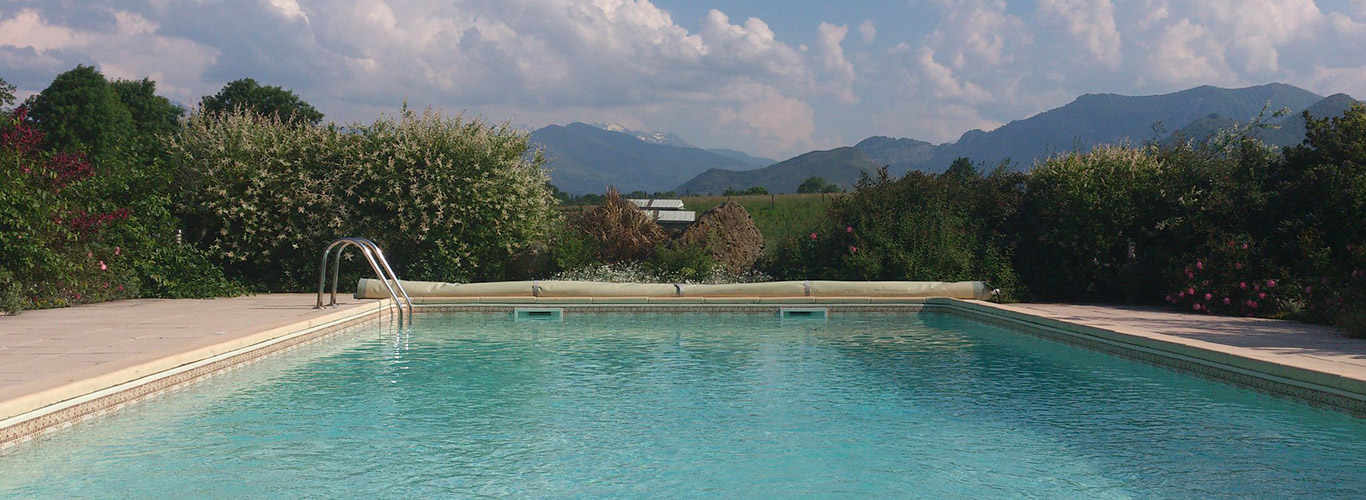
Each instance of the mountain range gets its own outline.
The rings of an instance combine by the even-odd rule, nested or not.
[[[870,137],[851,147],[809,152],[779,163],[731,150],[706,150],[690,146],[676,135],[631,131],[619,126],[614,130],[578,123],[562,127],[553,125],[533,132],[532,140],[545,146],[553,183],[563,191],[576,194],[602,191],[609,184],[624,190],[664,191],[672,189],[680,193],[719,193],[728,188],[740,190],[759,185],[771,192],[793,192],[803,180],[816,175],[848,188],[863,173],[885,166],[895,176],[914,170],[941,172],[956,158],[967,157],[976,163],[993,165],[1005,161],[1018,170],[1030,168],[1035,161],[1060,152],[1084,150],[1101,143],[1190,140],[1202,140],[1219,131],[1261,117],[1271,127],[1254,131],[1264,142],[1278,147],[1301,143],[1305,133],[1303,110],[1317,118],[1338,116],[1357,100],[1342,93],[1324,97],[1290,85],[1274,83],[1237,89],[1203,86],[1168,94],[1145,96],[1088,93],[1065,105],[1024,119],[1013,121],[991,131],[971,130],[955,141],[938,145],[909,138]],[[1273,111],[1288,110],[1283,116],[1271,116]]]

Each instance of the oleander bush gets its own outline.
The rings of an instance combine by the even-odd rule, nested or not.
[[[188,227],[186,237],[203,249],[233,277],[261,291],[306,290],[316,279],[319,253],[330,240],[346,236],[369,236],[385,249],[387,257],[406,279],[452,281],[501,279],[512,253],[545,236],[557,217],[539,152],[530,146],[527,134],[509,128],[427,110],[420,114],[405,109],[396,117],[382,117],[370,124],[314,126],[281,121],[278,117],[245,112],[199,113],[190,116],[182,133],[168,146],[171,157],[181,172],[178,211]],[[351,277],[364,272],[352,264]]]
[[[133,127],[129,131],[101,122],[101,113],[125,118],[129,114],[122,106],[136,104],[151,91],[152,83],[142,82],[125,97],[114,90],[134,86],[122,81],[109,84],[92,68],[78,67],[30,102],[41,109],[61,110],[74,116],[52,114],[40,121],[29,116],[27,106],[13,109],[0,116],[0,312],[15,314],[25,309],[54,307],[132,297],[192,297],[232,295],[241,291],[192,247],[173,244],[173,233],[178,224],[166,208],[170,181],[153,151],[160,147],[161,136]],[[72,95],[92,95],[98,105],[88,109]],[[86,153],[98,144],[105,148],[97,158]],[[180,281],[166,281],[163,276],[189,277]],[[51,136],[49,129],[64,132]]]

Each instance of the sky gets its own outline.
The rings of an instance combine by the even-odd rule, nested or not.
[[[552,124],[613,122],[635,129],[677,133],[692,144],[784,159],[807,151],[852,145],[873,134],[949,143],[970,129],[988,130],[1065,104],[1085,93],[1162,94],[1201,85],[1235,88],[1282,81],[1324,95],[1342,92],[1366,99],[1366,0],[888,0],[717,0],[147,0],[67,1],[0,0],[0,77],[17,86],[21,98],[44,89],[56,75],[82,64],[96,66],[107,78],[154,79],[160,94],[191,107],[232,80],[248,77],[292,90],[336,122],[369,121],[407,105],[533,129]]]

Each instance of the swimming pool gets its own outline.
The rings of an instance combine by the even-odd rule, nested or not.
[[[422,315],[407,335],[390,326],[359,329],[234,372],[16,448],[0,458],[0,498],[486,497],[539,498],[1362,498],[1366,493],[1366,425],[1353,417],[941,314],[833,314],[828,322],[786,321],[759,314],[568,315],[561,322],[513,322],[507,313]]]

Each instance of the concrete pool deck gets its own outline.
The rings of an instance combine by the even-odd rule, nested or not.
[[[197,300],[131,300],[27,312],[17,316],[0,316],[0,448],[42,431],[118,407],[161,390],[231,366],[223,357],[254,349],[291,335],[297,336],[373,319],[387,301],[340,298],[341,308],[313,309],[314,294],[270,294],[223,299]],[[1189,354],[1218,363],[1331,387],[1366,402],[1366,340],[1347,339],[1332,328],[1284,321],[1183,314],[1151,308],[1050,304],[997,304],[949,299],[906,300],[907,304],[953,307],[1043,328],[1059,329],[1093,338],[1178,354]],[[51,408],[75,404],[118,387],[130,394],[115,404],[61,414]],[[168,378],[162,387],[133,392],[141,380],[183,370],[179,378]]]

